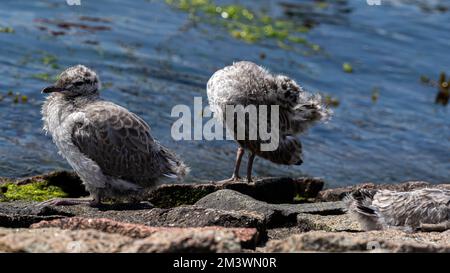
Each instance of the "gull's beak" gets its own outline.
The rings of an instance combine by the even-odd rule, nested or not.
[[[58,87],[54,86],[50,86],[45,88],[40,92],[45,93],[47,93],[60,92],[64,90],[65,89]]]

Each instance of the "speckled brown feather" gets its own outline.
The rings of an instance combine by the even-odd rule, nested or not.
[[[119,106],[105,101],[97,101],[86,106],[82,111],[89,122],[84,124],[78,123],[73,127],[72,138],[74,144],[88,157],[95,161],[106,175],[116,177],[142,185],[142,186],[155,180],[162,175],[171,176],[181,176],[176,168],[183,164],[174,154],[160,145],[150,134],[150,128],[144,121],[134,114]]]

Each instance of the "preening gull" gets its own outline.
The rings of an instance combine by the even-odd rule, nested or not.
[[[81,178],[86,188],[90,193],[93,200],[89,200],[93,205],[98,204],[105,199],[136,202],[141,200],[144,195],[153,189],[164,178],[181,180],[189,170],[176,154],[163,146],[151,136],[149,125],[137,115],[120,106],[108,101],[101,99],[99,95],[100,83],[96,73],[82,64],[69,68],[62,72],[55,85],[43,89],[42,93],[50,93],[42,108],[44,131],[50,133],[61,154]],[[56,205],[74,204],[82,202],[77,199],[62,199],[51,201]]]
[[[215,113],[215,117],[219,119],[226,127],[234,132],[233,136],[239,145],[233,175],[228,181],[239,180],[239,169],[245,149],[250,152],[247,168],[247,181],[252,182],[252,167],[255,155],[278,164],[291,165],[299,165],[303,162],[302,155],[302,147],[297,135],[306,131],[308,127],[319,121],[326,121],[331,115],[331,111],[324,106],[319,95],[312,95],[306,92],[292,79],[286,76],[273,74],[261,67],[251,62],[241,61],[217,71],[209,80],[207,86],[207,95],[211,110]],[[230,105],[235,106],[241,105],[245,107],[255,105],[258,109],[265,104],[269,110],[272,105],[279,105],[279,146],[274,150],[270,151],[261,149],[261,144],[268,142],[263,141],[258,132],[257,139],[252,139],[249,134],[250,123],[256,123],[246,116],[242,119],[235,119],[231,122],[227,122],[226,107]],[[237,137],[239,127],[243,128],[245,124],[245,136],[242,140]],[[270,132],[271,125],[269,119],[263,120],[258,118],[257,123],[266,122]]]
[[[346,197],[349,212],[356,218],[364,229],[369,230],[377,230],[389,228],[399,228],[407,231],[424,230],[441,230],[450,229],[450,190],[434,188],[426,188],[405,192],[399,192],[388,190],[374,190],[362,189],[355,192]]]

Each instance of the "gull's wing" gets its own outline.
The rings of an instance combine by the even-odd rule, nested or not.
[[[385,219],[386,223],[390,225],[406,225],[414,227],[418,227],[422,223],[439,223],[448,220],[448,217],[450,210],[448,203],[450,200],[450,191],[428,188],[417,190],[410,192],[397,192],[385,190],[379,191],[375,196],[373,203],[378,209]]]
[[[77,122],[74,126],[72,132],[72,141],[80,150],[84,154],[98,164],[104,174],[110,176],[119,178],[139,184],[144,184],[162,176],[174,177],[178,177],[177,168],[182,164],[175,155],[159,144],[150,134],[150,127],[140,118],[126,109],[115,104],[103,101],[99,101],[88,106],[83,111],[85,114],[84,122]]]

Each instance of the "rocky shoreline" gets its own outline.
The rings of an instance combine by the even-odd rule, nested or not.
[[[104,205],[94,208],[86,206],[40,206],[38,201],[32,199],[33,185],[40,185],[38,195],[47,189],[55,187],[67,197],[78,197],[87,195],[79,179],[71,172],[56,172],[49,174],[16,180],[0,179],[0,252],[203,252],[384,252],[450,252],[450,231],[409,233],[398,230],[364,232],[357,222],[345,213],[344,204],[341,200],[348,193],[359,188],[387,188],[397,190],[409,190],[426,187],[440,187],[450,189],[450,184],[433,185],[422,181],[383,185],[369,183],[343,188],[325,189],[323,180],[312,178],[261,178],[251,184],[244,182],[227,183],[175,184],[160,186],[145,202],[135,205]],[[23,194],[20,187],[27,186],[31,194]]]

